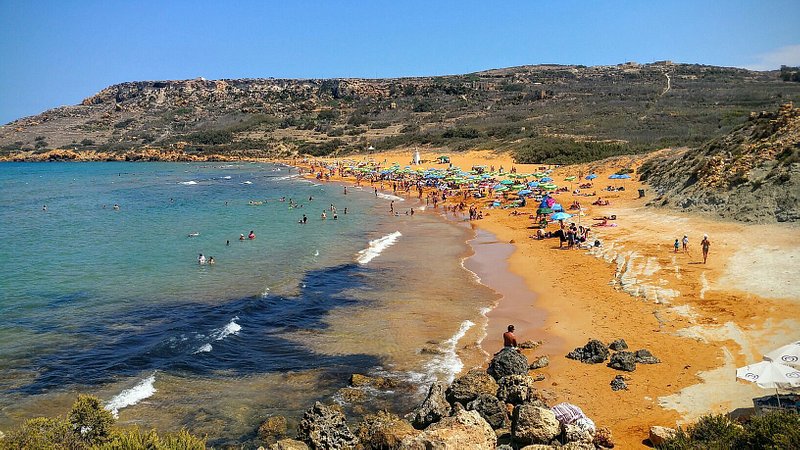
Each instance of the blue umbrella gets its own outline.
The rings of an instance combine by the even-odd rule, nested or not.
[[[572,217],[572,215],[564,212],[557,212],[553,214],[552,213],[551,219],[556,220],[563,220],[568,219]]]
[[[557,203],[556,203],[552,205],[551,209],[554,211],[563,211],[563,206]]]
[[[616,174],[613,174],[609,176],[609,179],[619,179],[620,175]]]
[[[618,179],[629,179],[631,178],[630,175],[626,174],[622,174],[618,176]]]
[[[550,177],[545,177],[540,180],[543,182],[550,182],[554,180]]]
[[[529,187],[534,188],[538,187],[539,185],[539,183],[534,181],[535,182],[529,182],[528,185]]]
[[[585,177],[588,180],[592,180],[598,177],[597,176],[597,175],[593,173]]]
[[[523,189],[518,192],[518,195],[527,195],[532,193],[532,191],[531,190]]]

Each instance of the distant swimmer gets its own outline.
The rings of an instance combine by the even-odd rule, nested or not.
[[[413,208],[413,206],[410,210],[410,215],[413,216],[415,212]]]
[[[248,239],[252,240],[256,238],[256,237],[253,230],[251,230],[248,236]]]
[[[344,189],[344,195],[347,195],[347,186],[345,186]]]
[[[244,234],[240,234],[239,240],[242,241],[246,240],[245,239],[245,238]]]
[[[376,188],[374,188],[374,193],[377,198],[378,195],[378,189]]]
[[[307,217],[304,213],[303,216],[302,220],[303,224],[306,224],[308,219],[307,218]]]
[[[337,213],[334,213],[333,216],[333,220],[338,220],[338,217]]]
[[[116,210],[120,210],[120,206],[118,204],[114,204],[113,209]]]
[[[230,241],[228,240],[226,240],[226,246],[229,246],[230,245]]]
[[[327,218],[327,215],[325,211],[323,210],[322,214],[321,215],[321,219],[324,220]]]
[[[208,264],[211,265],[215,264],[215,260],[213,256],[210,256],[208,260]]]
[[[509,347],[516,348],[518,344],[514,333],[515,328],[514,325],[508,325],[507,330],[503,335],[504,347]]]
[[[192,232],[187,235],[187,237],[195,237],[200,235],[200,233],[198,232]]]
[[[309,201],[313,201],[313,196],[310,196],[309,199]]]
[[[347,212],[347,207],[345,207],[343,212],[346,216]]]
[[[47,210],[47,205],[43,205],[43,206],[42,210],[46,212]]]
[[[201,266],[202,265],[206,264],[206,260],[205,256],[201,253],[200,253],[198,258],[198,262]]]

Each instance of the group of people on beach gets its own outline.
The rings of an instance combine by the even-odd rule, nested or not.
[[[674,253],[678,253],[681,248],[682,248],[683,253],[689,255],[689,240],[688,235],[684,235],[682,239],[676,238],[673,244]],[[704,234],[701,244],[700,242],[703,258],[703,264],[707,264],[707,259],[711,243],[709,239],[707,234]]]

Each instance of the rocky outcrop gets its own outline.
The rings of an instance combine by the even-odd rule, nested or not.
[[[494,429],[500,429],[505,427],[509,424],[508,411],[505,402],[494,396],[489,394],[481,394],[466,405],[466,409],[478,412],[483,419]]]
[[[352,374],[350,378],[350,387],[373,387],[377,389],[392,389],[397,387],[397,383],[395,380],[388,378],[372,376],[368,376],[360,374]]]
[[[368,449],[380,450],[387,449],[394,449],[398,448],[403,440],[413,438],[420,433],[408,422],[395,415],[385,411],[381,411],[376,414],[366,416],[356,429],[356,434],[362,444]]]
[[[649,431],[649,437],[650,443],[654,446],[658,446],[664,444],[666,440],[672,438],[677,432],[675,429],[666,427],[658,426],[652,426]]]
[[[457,402],[465,405],[482,394],[494,395],[497,391],[498,385],[494,378],[488,374],[485,370],[477,369],[473,369],[464,375],[455,379],[446,392],[446,398],[451,404]]]
[[[633,353],[626,351],[622,351],[613,354],[608,365],[610,367],[619,370],[631,372],[635,371],[636,367],[636,358]]]
[[[261,440],[268,441],[286,435],[287,431],[287,421],[285,417],[281,416],[272,416],[265,420],[258,428],[258,435]]]
[[[549,364],[549,358],[546,356],[540,356],[535,359],[529,366],[529,370],[535,370],[543,368],[548,366]]]
[[[548,444],[560,434],[561,430],[560,424],[551,410],[526,404],[515,406],[512,419],[512,438],[518,445],[541,444]]]
[[[522,375],[527,374],[529,364],[527,358],[521,353],[515,349],[509,347],[505,347],[495,355],[490,363],[487,371],[495,380],[499,380],[504,377],[510,375]]]
[[[616,375],[614,379],[613,379],[610,384],[613,391],[625,390],[629,389],[625,381],[625,378],[621,375]]]
[[[283,439],[273,444],[268,448],[271,450],[310,450],[307,444],[301,441],[290,439]]]
[[[500,379],[498,383],[497,398],[511,404],[521,404],[537,398],[536,394],[537,390],[534,385],[535,379],[527,375],[509,375]]]
[[[434,383],[431,386],[425,399],[414,411],[411,416],[411,422],[414,427],[418,429],[423,429],[449,415],[451,411],[451,406],[448,402],[445,396],[446,386],[442,383]]]
[[[615,448],[615,443],[611,431],[606,427],[601,427],[596,429],[593,443],[598,447],[603,448]]]
[[[641,349],[636,351],[634,355],[636,363],[641,364],[656,364],[661,362],[661,360],[654,356],[649,350],[645,349]]]
[[[616,339],[616,340],[610,343],[608,347],[611,350],[616,351],[620,351],[627,350],[628,346],[625,340],[623,339]]]
[[[576,348],[571,352],[566,355],[567,358],[574,359],[587,364],[596,364],[604,362],[608,358],[609,350],[607,346],[600,341],[592,338],[585,346]]]
[[[405,450],[450,449],[459,449],[494,450],[497,442],[497,437],[489,424],[481,417],[477,411],[469,411],[461,410],[452,417],[447,417],[432,425],[415,437],[404,439],[399,448]]]
[[[297,438],[309,445],[313,449],[347,449],[352,448],[359,442],[347,425],[344,413],[339,409],[316,402],[314,406],[306,412],[298,426]]]

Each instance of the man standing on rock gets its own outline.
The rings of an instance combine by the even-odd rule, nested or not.
[[[514,325],[510,325],[507,327],[507,331],[503,335],[504,347],[517,348],[517,341],[513,332],[515,328]]]

